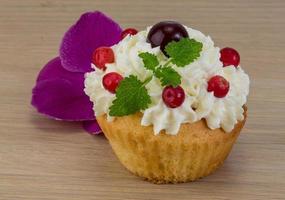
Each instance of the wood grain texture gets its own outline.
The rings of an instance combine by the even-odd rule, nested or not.
[[[62,199],[74,200],[83,199],[137,200],[142,199],[154,200],[163,199],[212,199],[216,200],[235,199],[285,199],[285,78],[284,50],[285,46],[285,0],[278,0],[229,0],[219,1],[203,0],[199,1],[177,0],[154,1],[150,0],[139,1],[93,0],[0,0],[0,164],[0,200],[19,200]],[[38,114],[30,105],[31,88],[33,87],[37,73],[46,62],[57,55],[59,43],[64,32],[79,16],[83,12],[96,9],[104,11],[115,19],[124,27],[134,27],[141,29],[160,20],[174,19],[212,36],[217,46],[233,46],[241,53],[242,65],[251,77],[251,92],[248,103],[248,121],[232,153],[221,169],[212,175],[193,183],[173,185],[154,185],[144,181],[125,170],[114,155],[106,139],[102,136],[95,137],[84,133],[79,124],[75,124],[52,121]]]

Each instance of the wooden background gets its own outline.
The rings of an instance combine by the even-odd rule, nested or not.
[[[168,200],[181,199],[265,199],[285,199],[285,79],[285,0],[266,0],[247,0],[201,1],[175,0],[157,1],[151,0],[137,1],[111,0],[93,1],[73,0],[0,0],[0,169],[0,200],[25,200],[56,199],[61,200],[96,199],[153,200],[164,199]],[[126,171],[116,158],[104,136],[92,136],[85,133],[78,124],[58,122],[47,119],[37,113],[30,105],[31,89],[34,84],[37,73],[46,62],[57,55],[59,43],[65,31],[83,12],[96,9],[104,11],[115,19],[124,27],[132,27],[142,29],[161,20],[174,19],[212,36],[218,47],[230,46],[238,49],[241,55],[241,64],[251,77],[251,92],[248,103],[249,115],[247,123],[232,153],[222,168],[212,175],[193,183],[173,185],[154,185],[144,181]]]

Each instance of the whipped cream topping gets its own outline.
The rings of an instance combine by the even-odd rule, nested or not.
[[[184,67],[178,67],[174,66],[174,68],[182,77],[181,87],[185,90],[185,100],[181,106],[176,108],[170,108],[165,105],[161,96],[163,89],[158,79],[154,77],[146,86],[152,102],[146,110],[142,111],[143,115],[141,125],[146,126],[153,125],[154,133],[159,134],[161,130],[165,130],[166,134],[176,135],[179,131],[181,123],[191,123],[204,118],[206,120],[208,127],[212,129],[221,128],[227,132],[231,131],[238,120],[243,120],[243,106],[246,102],[246,100],[249,90],[249,79],[240,66],[236,67],[232,66],[224,67],[220,60],[220,49],[216,47],[210,37],[205,35],[198,31],[187,27],[185,27],[190,37],[202,43],[203,47],[199,58],[190,64]],[[142,82],[153,73],[145,68],[141,59],[138,55],[141,52],[149,52],[155,54],[162,62],[167,60],[158,47],[152,49],[150,44],[146,42],[149,29],[140,32],[133,36],[127,36],[120,42],[112,47],[115,57],[115,62],[111,64],[107,64],[107,69],[104,71],[96,69],[97,70],[85,74],[85,92],[90,98],[94,105],[93,107],[96,117],[105,114],[110,122],[113,118],[109,114],[109,109],[112,103],[116,95],[109,92],[102,86],[102,79],[104,75],[110,72],[116,72],[125,77],[132,75],[136,75]],[[230,90],[226,97],[222,98],[216,98],[213,93],[207,91],[207,82],[213,75],[221,75],[230,83]],[[91,66],[95,69],[95,65]]]

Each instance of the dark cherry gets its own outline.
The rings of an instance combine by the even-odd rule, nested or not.
[[[167,56],[168,56],[165,51],[165,47],[169,42],[174,41],[178,41],[182,38],[184,38],[189,37],[187,31],[184,27],[184,26],[174,21],[163,21],[154,25],[150,30],[147,37],[147,41],[150,43],[153,48],[159,46],[160,46],[161,51]]]
[[[184,101],[185,97],[185,93],[182,87],[178,86],[176,87],[168,86],[164,88],[162,95],[163,100],[166,105],[171,108],[175,108],[180,106]]]
[[[115,72],[111,72],[104,75],[102,82],[105,89],[112,93],[115,93],[118,86],[121,80],[123,80],[123,77],[119,74]]]
[[[226,96],[229,91],[230,86],[228,81],[223,77],[218,75],[215,76],[213,76],[208,82],[207,92],[214,92],[214,96],[218,98],[222,98]]]
[[[221,57],[220,58],[220,59],[222,62],[224,67],[231,65],[234,65],[236,67],[239,65],[240,61],[240,56],[238,52],[234,49],[229,47],[227,47],[220,50]]]

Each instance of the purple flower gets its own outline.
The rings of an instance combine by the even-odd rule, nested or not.
[[[103,46],[111,46],[119,42],[121,33],[122,31],[119,25],[111,19],[99,11],[84,13],[80,18],[64,35],[60,48],[60,56],[53,59],[46,64],[40,72],[36,81],[36,84],[32,92],[32,104],[39,112],[57,120],[76,121],[83,121],[83,126],[87,132],[96,134],[102,132],[97,122],[92,108],[93,106],[89,98],[84,92],[84,74],[87,72],[92,71],[91,64],[92,53],[97,48]]]

